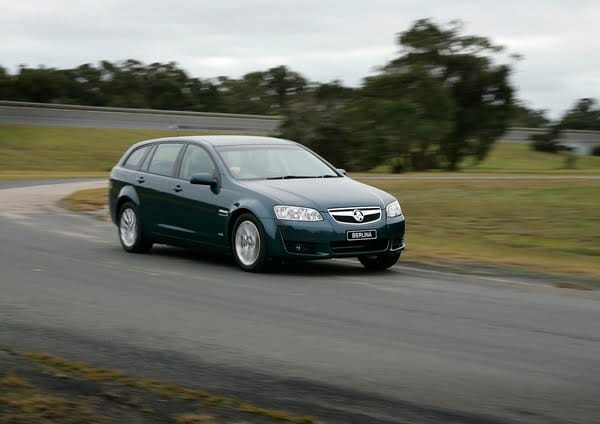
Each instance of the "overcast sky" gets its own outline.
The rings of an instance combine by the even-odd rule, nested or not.
[[[509,52],[522,54],[524,58],[514,66],[513,80],[518,89],[518,96],[531,107],[548,109],[555,118],[580,97],[600,97],[600,0],[366,0],[362,1],[302,0],[152,0],[128,1],[104,0],[0,0],[0,64],[14,72],[20,63],[31,66],[66,67],[108,59],[112,61],[133,58],[146,62],[175,61],[193,76],[205,78],[226,75],[237,77],[247,72],[284,64],[316,81],[342,80],[347,85],[358,86],[364,76],[393,57],[397,51],[396,34],[407,29],[416,19],[430,17],[442,23],[461,18],[466,24],[465,32],[489,37],[497,43],[505,45]]]

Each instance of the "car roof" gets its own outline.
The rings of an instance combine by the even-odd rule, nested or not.
[[[271,137],[238,135],[200,135],[196,136],[189,136],[167,137],[145,141],[137,144],[140,145],[148,143],[159,142],[177,141],[196,142],[208,144],[214,147],[244,145],[295,145],[295,142],[289,140]]]

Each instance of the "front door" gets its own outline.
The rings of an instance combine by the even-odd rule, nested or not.
[[[180,166],[179,175],[181,189],[178,193],[175,212],[178,226],[185,229],[183,236],[197,243],[223,245],[227,218],[222,205],[223,198],[219,195],[219,188],[205,185],[190,184],[191,176],[196,173],[207,173],[217,176],[216,168],[207,150],[197,145],[189,144],[183,155]]]

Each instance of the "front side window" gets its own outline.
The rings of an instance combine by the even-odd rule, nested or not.
[[[339,177],[337,173],[322,160],[306,149],[296,146],[255,146],[228,146],[219,149],[219,153],[230,171],[235,178],[240,180],[259,179],[310,178]]]
[[[175,166],[179,153],[183,145],[181,143],[175,144],[165,143],[157,146],[147,171],[166,176],[174,176]]]
[[[214,165],[207,151],[199,146],[189,145],[185,152],[181,163],[180,174],[180,178],[187,180],[190,180],[192,175],[196,173],[208,173],[212,175],[214,171]]]
[[[150,148],[152,146],[143,146],[133,151],[128,157],[124,163],[123,166],[130,169],[138,169],[146,153]]]

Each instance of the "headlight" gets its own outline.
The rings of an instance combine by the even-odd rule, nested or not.
[[[396,216],[402,215],[402,210],[400,205],[398,201],[397,200],[392,202],[386,206],[386,214],[388,218],[398,217]]]
[[[283,220],[310,221],[319,221],[323,220],[322,216],[317,210],[310,208],[290,206],[274,206],[274,211],[277,218]]]

